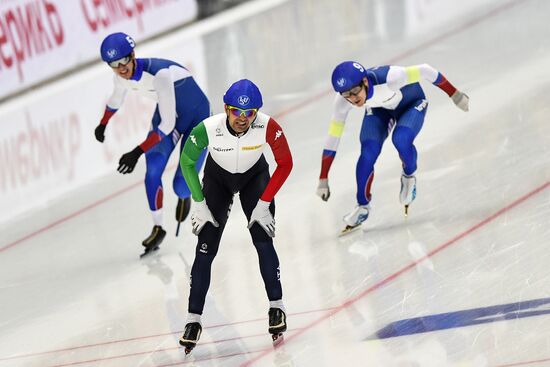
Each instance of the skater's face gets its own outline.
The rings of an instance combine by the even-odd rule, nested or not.
[[[109,63],[109,65],[113,70],[116,74],[125,79],[130,79],[134,73],[135,67],[135,63],[134,52],[131,54],[118,60]]]
[[[242,133],[246,131],[257,116],[257,109],[240,109],[233,106],[225,105],[226,114],[228,118],[229,124],[233,130],[237,133]]]
[[[365,103],[367,98],[368,82],[367,78],[363,78],[360,84],[355,86],[348,90],[341,93],[341,94],[347,101],[356,106],[359,107],[363,106]]]

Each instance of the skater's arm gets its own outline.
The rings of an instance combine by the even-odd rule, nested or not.
[[[100,125],[107,125],[112,116],[117,112],[117,109],[110,108],[107,104],[104,113],[100,121]]]
[[[335,156],[344,128],[347,116],[352,107],[343,97],[338,94],[335,97],[333,113],[329,127],[328,136],[325,143],[322,155],[322,159],[320,179],[327,179],[329,171]]]
[[[393,90],[398,90],[407,85],[419,82],[421,80],[427,81],[435,85],[445,92],[448,96],[452,96],[457,89],[446,79],[444,75],[428,64],[421,64],[407,67],[395,66],[390,66],[386,80],[387,85]]]
[[[94,130],[94,134],[96,138],[99,142],[103,142],[105,138],[105,132],[107,125],[112,117],[117,111],[123,102],[126,90],[118,81],[116,74],[114,80],[114,89],[111,96],[108,100],[105,108],[104,113],[98,125]]]
[[[195,165],[201,153],[208,145],[208,136],[203,122],[200,122],[191,132],[185,143],[180,159],[180,167],[186,182],[191,192],[194,201],[199,202],[204,200],[204,196],[201,187],[198,174],[195,168]]]
[[[174,82],[170,70],[167,68],[157,72],[154,78],[153,82],[158,98],[158,107],[161,120],[159,126],[159,130],[165,135],[169,135],[175,127],[176,119],[176,102]]]
[[[418,82],[422,79],[427,81],[435,85],[445,92],[450,97],[451,97],[456,106],[464,111],[468,111],[469,107],[469,98],[467,95],[456,89],[456,87],[449,82],[444,75],[428,64],[423,64],[408,67],[392,66],[389,69],[386,80],[388,86],[394,90],[398,90],[406,85]]]
[[[107,102],[106,108],[105,109],[104,114],[100,122],[101,125],[107,125],[112,116],[114,115],[121,106],[124,100],[126,93],[126,88],[119,83],[116,74],[114,77],[114,88],[112,93]]]
[[[293,164],[292,157],[285,134],[279,124],[274,119],[270,118],[267,126],[266,139],[272,150],[277,166],[269,182],[260,199],[266,202],[271,202],[278,191],[284,183],[292,170]]]
[[[145,153],[156,145],[166,136],[170,134],[175,127],[176,113],[175,91],[172,77],[168,69],[161,69],[155,76],[153,84],[157,93],[158,101],[158,107],[161,121],[158,127],[158,132],[156,131],[151,132],[146,139],[139,146]]]

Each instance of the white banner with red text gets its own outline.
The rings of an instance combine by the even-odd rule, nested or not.
[[[137,42],[151,37],[162,32],[195,19],[198,13],[197,0],[5,0],[0,0],[0,99],[56,76],[90,61],[99,60],[99,47],[104,37],[111,33],[121,31],[130,34]]]

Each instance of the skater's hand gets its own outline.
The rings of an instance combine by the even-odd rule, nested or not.
[[[124,174],[131,173],[134,169],[140,156],[144,153],[142,149],[138,146],[133,150],[125,154],[120,158],[119,163],[118,172]]]
[[[204,198],[202,202],[195,202],[195,210],[191,217],[192,233],[198,236],[204,226],[207,222],[211,222],[214,227],[219,227],[218,222],[214,219],[212,214],[207,205]]]
[[[330,196],[330,190],[328,182],[328,179],[320,179],[319,182],[316,193],[323,201],[328,201],[328,200]]]
[[[469,109],[469,97],[465,94],[457,90],[456,90],[452,96],[451,97],[453,101],[457,107],[464,111],[468,111]]]
[[[262,200],[258,200],[258,202],[251,215],[251,217],[248,226],[249,230],[256,221],[265,231],[270,237],[275,237],[275,221],[269,209],[270,203]]]
[[[107,125],[101,124],[99,124],[95,129],[94,133],[95,133],[96,140],[100,142],[103,142],[105,138],[105,134],[104,136],[105,130]]]

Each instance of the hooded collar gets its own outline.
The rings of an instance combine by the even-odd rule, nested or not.
[[[143,74],[144,66],[145,61],[142,59],[135,59],[135,69],[133,74],[130,80],[139,81],[141,78]]]
[[[367,75],[368,84],[367,91],[367,95],[366,99],[368,100],[369,99],[373,96],[374,88],[374,79],[369,75]]]

